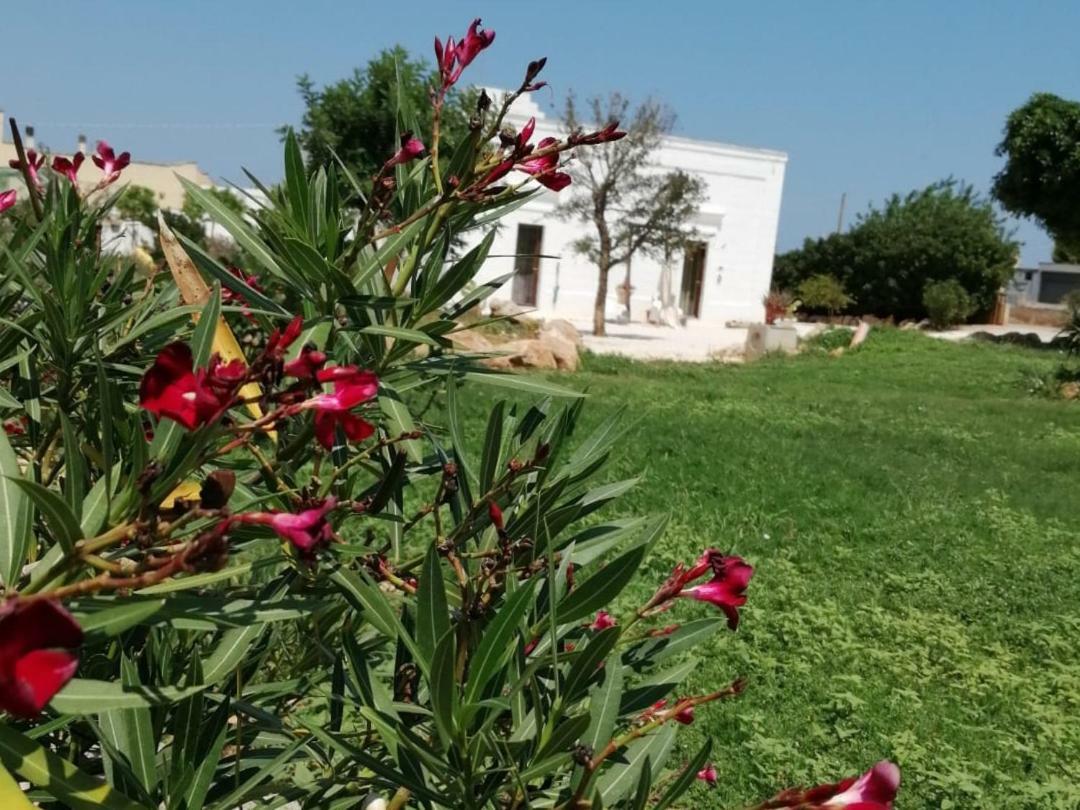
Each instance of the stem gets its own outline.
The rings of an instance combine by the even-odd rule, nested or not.
[[[10,118],[10,125],[13,141],[20,164],[21,171],[27,188],[32,207],[39,222],[43,220],[44,214],[42,203],[40,196],[40,191],[37,186],[32,180],[26,155],[20,133],[15,118]]]

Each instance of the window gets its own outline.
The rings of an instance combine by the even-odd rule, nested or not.
[[[542,226],[522,224],[518,226],[516,246],[515,271],[512,287],[512,301],[522,306],[536,306],[537,298],[543,230]]]

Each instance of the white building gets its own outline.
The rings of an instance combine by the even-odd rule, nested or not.
[[[642,255],[633,256],[631,270],[630,319],[639,322],[663,312],[667,321],[697,318],[704,324],[722,326],[729,321],[762,321],[762,299],[770,287],[787,154],[783,152],[668,136],[658,154],[657,167],[662,170],[681,169],[700,178],[706,185],[706,200],[692,223],[703,239],[697,247],[674,259],[666,272],[660,263]],[[558,194],[545,190],[502,220],[480,282],[516,270],[515,278],[496,297],[512,297],[516,304],[535,308],[540,316],[566,318],[578,323],[591,323],[598,280],[597,268],[571,247],[577,238],[592,234],[589,224],[552,215],[560,196],[574,193],[574,185]],[[519,130],[531,116],[536,118],[535,142],[544,137],[566,135],[559,120],[547,117],[530,98],[519,98],[507,119],[507,125]],[[625,264],[611,269],[606,315],[610,319],[625,318]]]

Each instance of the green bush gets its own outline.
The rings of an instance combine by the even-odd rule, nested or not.
[[[854,299],[846,293],[842,284],[834,276],[823,274],[816,274],[806,279],[797,288],[798,294],[804,308],[810,310],[825,310],[828,314],[833,315],[845,309],[853,303]]]
[[[951,279],[927,284],[923,294],[923,304],[931,324],[934,328],[943,329],[966,320],[974,310],[972,298],[959,282]]]

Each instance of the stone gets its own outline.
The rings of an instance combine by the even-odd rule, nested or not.
[[[584,345],[582,336],[578,329],[569,321],[564,319],[551,319],[544,322],[540,329],[540,335],[543,336],[550,333],[558,336],[572,343],[579,351]]]
[[[457,331],[447,335],[448,339],[453,343],[455,350],[459,351],[474,352],[484,352],[493,351],[494,345],[490,340],[482,334],[473,329],[468,329]]]
[[[848,348],[855,349],[865,341],[869,334],[872,326],[866,321],[862,321],[856,328]]]
[[[556,333],[542,331],[537,341],[554,356],[559,370],[572,372],[577,370],[579,363],[578,347],[570,340]]]
[[[482,361],[485,366],[495,369],[510,369],[525,368],[554,370],[558,368],[558,362],[550,348],[545,346],[538,339],[512,341],[495,347],[494,351],[499,355]]]
[[[744,355],[747,360],[755,359],[768,353],[779,352],[790,354],[797,351],[798,341],[798,332],[794,326],[786,326],[759,324],[755,324],[748,327]]]
[[[535,310],[517,304],[512,301],[505,299],[494,299],[489,303],[490,313],[493,318],[504,318],[516,323],[527,320],[537,320],[535,314]]]

